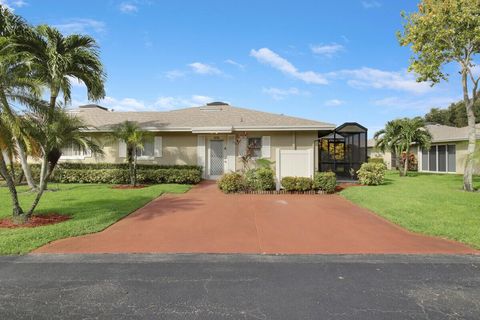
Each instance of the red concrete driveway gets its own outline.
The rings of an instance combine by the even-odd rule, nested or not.
[[[225,195],[218,191],[215,184],[206,182],[199,185],[186,194],[162,196],[105,230],[99,233],[56,241],[36,250],[39,253],[222,253],[260,253],[309,254],[313,253],[346,254],[379,253],[384,254],[406,253],[415,254],[455,254],[476,253],[473,249],[457,242],[411,233],[336,195]]]

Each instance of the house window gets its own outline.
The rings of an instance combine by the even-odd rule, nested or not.
[[[248,138],[248,147],[251,151],[252,155],[252,157],[255,157],[260,158],[261,156],[262,142],[262,138],[260,137],[255,137],[251,138]]]
[[[89,150],[82,150],[78,145],[70,144],[60,149],[62,153],[62,154],[61,158],[68,159],[82,159],[87,156],[91,156]]]
[[[140,157],[154,157],[154,137],[145,137],[143,141],[143,148],[138,148],[137,151],[137,156]]]
[[[456,145],[434,145],[428,150],[422,149],[422,171],[439,172],[456,172]]]

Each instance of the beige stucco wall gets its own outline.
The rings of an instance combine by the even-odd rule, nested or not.
[[[465,140],[461,142],[453,142],[433,144],[434,145],[456,145],[456,172],[454,173],[460,174],[464,173],[465,162],[467,157],[468,151],[468,144]],[[389,152],[382,153],[374,148],[368,148],[368,156],[374,158],[378,157],[383,158],[387,165],[390,170],[391,168],[391,153]],[[419,171],[422,171],[422,166],[421,168],[422,160],[422,152],[416,147],[412,147],[411,151],[417,155],[418,165]],[[480,163],[478,160],[475,165],[475,174],[480,174]],[[442,173],[441,171],[437,173]]]
[[[456,147],[456,173],[458,174],[462,174],[464,173],[465,163],[467,158],[468,150],[468,142],[464,141],[460,141],[462,142],[458,142],[440,143],[436,145],[455,145]],[[474,174],[480,174],[480,164],[478,161],[475,163]],[[419,152],[419,163],[421,163],[421,149]]]
[[[246,136],[250,138],[255,137],[270,136],[270,156],[268,159],[276,163],[276,149],[280,148],[286,150],[296,150],[313,149],[314,144],[314,140],[317,139],[317,131],[301,131],[303,132],[283,131],[274,132],[268,131],[259,131],[257,132],[247,132]],[[243,165],[239,157],[238,148],[236,150],[237,161],[236,166],[236,170],[241,170]],[[240,135],[246,135],[243,131]],[[318,161],[315,161],[316,166]]]
[[[152,160],[145,160],[139,159],[137,163],[144,164],[175,165],[197,165],[197,135],[189,133],[156,133],[155,135],[162,137],[162,157],[156,157]],[[104,157],[87,157],[83,160],[60,160],[63,162],[74,162],[93,163],[98,162],[117,163],[121,163],[125,161],[125,158],[119,158],[119,145],[117,141],[107,138],[105,134],[94,134],[93,137],[103,147],[104,153]]]
[[[156,133],[154,134],[162,137],[162,157],[155,157],[154,160],[138,160],[140,164],[182,165],[197,165],[197,140],[198,134],[186,133]],[[270,155],[269,159],[274,162],[276,161],[276,149],[309,149],[313,148],[314,141],[317,137],[317,131],[300,132],[284,131],[273,132],[271,131],[259,131],[257,132],[247,132],[246,137],[255,137],[270,136]],[[118,150],[118,142],[111,139],[107,138],[106,134],[96,133],[91,136],[103,147],[104,153],[104,157],[87,157],[82,160],[60,160],[63,162],[74,162],[93,163],[97,162],[118,163],[124,162],[126,158],[120,158]],[[206,146],[208,147],[208,139],[215,137],[222,140],[227,141],[228,134],[203,134],[207,140]],[[242,170],[242,163],[238,156],[239,156],[238,146],[236,146],[236,170]],[[245,132],[230,133],[229,135],[245,135]]]

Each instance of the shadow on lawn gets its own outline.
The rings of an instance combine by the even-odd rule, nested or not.
[[[175,214],[179,211],[188,211],[203,205],[203,201],[190,199],[186,199],[179,197],[169,197],[163,196],[152,199],[151,197],[139,195],[128,195],[128,198],[122,199],[115,199],[115,201],[102,200],[84,201],[72,201],[67,203],[63,206],[51,206],[35,211],[36,216],[54,212],[59,214],[72,216],[71,222],[78,222],[86,220],[102,218],[108,220],[112,219],[112,215],[116,216],[120,219],[135,212],[135,219],[148,220],[162,215]],[[95,211],[103,212],[104,217],[96,215]],[[138,207],[132,205],[132,203],[139,203]],[[77,208],[83,208],[82,211]]]

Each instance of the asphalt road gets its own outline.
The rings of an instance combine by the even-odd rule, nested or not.
[[[480,256],[277,256],[233,255],[131,255],[33,255],[14,257],[0,257],[0,319],[370,319],[480,319]]]

